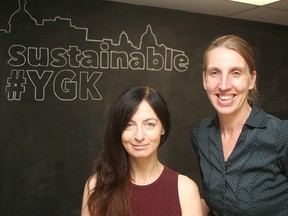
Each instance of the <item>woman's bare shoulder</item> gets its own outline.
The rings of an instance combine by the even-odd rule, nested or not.
[[[89,191],[93,190],[95,188],[97,180],[97,176],[98,175],[94,174],[90,176],[86,182],[86,186],[85,186],[88,190]]]
[[[188,177],[184,175],[179,174],[178,179],[178,183],[179,195],[182,213],[182,216],[194,215],[195,216],[203,216],[203,213],[201,205],[201,200],[199,191],[198,186],[193,180]]]
[[[82,205],[81,216],[90,216],[89,210],[88,207],[88,200],[91,193],[94,189],[96,185],[97,178],[96,174],[94,174],[89,177],[85,184],[84,189],[82,201]]]
[[[199,193],[198,185],[190,178],[184,175],[179,174],[178,179],[178,181],[179,187],[190,192],[194,192]]]

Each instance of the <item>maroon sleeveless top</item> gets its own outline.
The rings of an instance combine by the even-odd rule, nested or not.
[[[178,173],[171,170],[164,165],[164,170],[156,181],[148,185],[142,186],[132,184],[132,195],[131,199],[132,205],[132,215],[135,216],[181,216],[181,209],[178,191]]]

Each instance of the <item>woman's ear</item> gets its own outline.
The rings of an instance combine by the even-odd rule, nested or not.
[[[256,83],[257,72],[254,70],[251,76],[251,82],[249,88],[250,90],[253,89]]]
[[[202,74],[202,80],[204,89],[206,90],[206,86],[205,77],[205,71],[203,71]]]

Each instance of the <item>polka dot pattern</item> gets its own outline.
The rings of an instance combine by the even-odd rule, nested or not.
[[[191,139],[194,152],[199,161],[200,170],[202,179],[203,196],[211,209],[210,215],[219,215],[224,216],[229,215],[262,216],[267,215],[284,216],[288,216],[288,121],[279,119],[271,115],[266,113],[255,105],[253,105],[252,111],[244,126],[234,149],[227,161],[224,161],[219,124],[217,116],[204,119],[194,127]]]

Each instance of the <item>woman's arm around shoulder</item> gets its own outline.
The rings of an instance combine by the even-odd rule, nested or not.
[[[96,175],[91,176],[88,180],[87,180],[85,185],[83,194],[82,203],[81,216],[90,216],[90,213],[89,213],[87,204],[90,192],[95,188],[96,182]]]
[[[201,200],[199,190],[197,184],[192,180],[186,176],[182,175],[179,174],[178,179],[178,185],[179,195],[182,213],[182,216],[192,216],[190,215],[197,216],[203,216],[203,213],[201,205]]]

